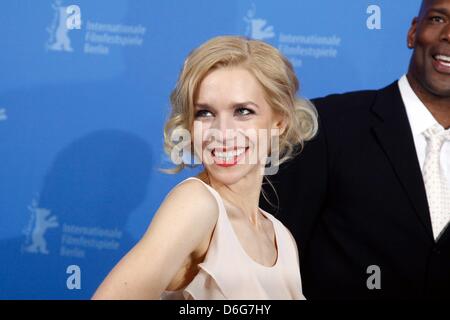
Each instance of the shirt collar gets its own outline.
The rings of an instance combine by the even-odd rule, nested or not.
[[[436,125],[441,126],[436,120],[428,109],[415,93],[410,85],[406,75],[403,75],[398,82],[399,87],[400,91],[406,110],[410,125],[413,135],[419,135],[429,128]]]

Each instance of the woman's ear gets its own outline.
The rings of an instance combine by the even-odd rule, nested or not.
[[[287,125],[287,121],[286,116],[282,115],[277,115],[279,116],[276,116],[273,124],[272,129],[278,129],[279,131],[278,135],[280,136],[285,132]]]

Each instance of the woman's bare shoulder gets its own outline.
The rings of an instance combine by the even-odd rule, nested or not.
[[[215,225],[218,218],[219,210],[217,201],[213,195],[202,182],[195,179],[187,179],[176,186],[168,193],[154,217],[155,222],[161,219],[166,221],[170,220],[174,223],[182,223],[189,227],[196,226],[196,230],[211,230]]]
[[[192,179],[188,179],[174,187],[167,195],[155,214],[146,232],[139,242],[121,260],[110,273],[96,292],[94,298],[153,298],[157,299],[163,290],[165,290],[190,259],[205,247],[215,227],[218,217],[218,207],[217,202],[212,194],[202,182]]]
[[[173,204],[180,205],[189,209],[194,209],[194,211],[207,212],[213,215],[217,218],[218,212],[218,206],[217,201],[206,185],[202,182],[197,179],[187,179],[176,186],[169,192],[164,201],[169,202]]]

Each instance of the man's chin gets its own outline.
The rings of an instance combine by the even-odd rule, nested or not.
[[[450,99],[450,88],[447,84],[447,86],[443,86],[435,85],[434,87],[433,85],[430,91],[436,96],[443,99]]]
[[[437,77],[432,79],[428,79],[427,83],[427,87],[428,91],[437,97],[442,98],[449,98],[450,100],[450,76],[445,76],[444,79],[439,79],[442,77]]]

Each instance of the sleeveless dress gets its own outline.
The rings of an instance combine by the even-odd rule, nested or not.
[[[201,180],[195,177],[189,177],[178,184],[192,178],[201,181],[211,193],[218,203],[219,215],[211,240],[210,245],[203,262],[199,264],[199,272],[187,286],[177,291],[164,291],[160,298],[164,300],[259,300],[267,299],[274,300],[303,300],[299,263],[295,245],[285,226],[278,220],[264,210],[260,209],[266,218],[270,219],[273,224],[278,252],[276,263],[270,268],[255,261],[246,253],[233,229],[231,222],[228,217],[222,198],[216,190]]]

